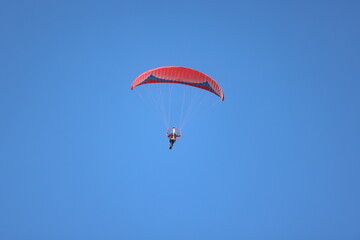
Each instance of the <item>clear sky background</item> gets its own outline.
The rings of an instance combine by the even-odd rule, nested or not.
[[[0,7],[0,239],[60,239],[154,239],[158,240],[179,239],[235,240],[242,239],[337,239],[360,239],[360,13],[359,1],[145,1],[18,1],[2,0]],[[216,79],[225,91],[225,100],[189,124],[182,138],[170,152],[162,124],[157,117],[129,87],[133,80],[144,71],[161,66],[184,66],[202,71]]]

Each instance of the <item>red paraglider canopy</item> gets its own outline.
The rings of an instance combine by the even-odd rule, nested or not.
[[[131,86],[131,90],[136,87],[144,84],[155,83],[172,83],[183,84],[203,89],[211,92],[218,96],[224,101],[224,94],[220,86],[214,79],[203,73],[199,71],[192,69],[184,67],[172,66],[167,67],[161,67],[150,70],[143,73],[135,79]]]

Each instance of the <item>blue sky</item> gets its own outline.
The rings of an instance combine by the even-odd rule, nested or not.
[[[360,4],[356,1],[144,1],[1,1],[0,6],[0,112],[0,239],[226,239],[360,239],[360,126],[360,56]],[[133,80],[144,71],[161,66],[184,66],[202,71],[216,79],[225,91],[225,100],[193,121],[187,128],[182,140],[176,143],[173,150],[168,149],[163,126],[155,114],[129,87]]]

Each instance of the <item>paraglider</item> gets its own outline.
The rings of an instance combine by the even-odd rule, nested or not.
[[[169,139],[169,149],[172,149],[174,143],[175,143],[177,139],[181,137],[182,134],[181,133],[180,129],[179,129],[175,127],[170,127],[169,129],[168,127],[167,133],[168,134],[166,134]]]
[[[166,135],[169,139],[169,149],[171,149],[178,138],[180,138],[182,134],[180,128],[188,121],[189,117],[196,107],[200,109],[204,108],[203,104],[208,98],[208,94],[202,94],[203,90],[207,91],[215,95],[223,101],[224,101],[224,94],[219,84],[211,77],[199,71],[190,68],[175,66],[170,66],[166,67],[161,67],[149,70],[139,75],[133,82],[130,88],[131,90],[142,85],[153,85],[162,86],[166,85],[171,87],[165,88],[166,87],[156,89],[156,91],[151,91],[149,99],[159,105],[159,108],[163,116],[164,122],[167,126],[167,130]],[[171,116],[171,112],[175,112],[176,118],[180,119],[180,127],[178,128],[169,126],[173,125],[174,117]],[[183,94],[175,95],[180,92],[180,88],[173,89],[173,85],[182,85]],[[196,89],[196,94],[191,94],[189,89]],[[176,103],[180,103],[178,109],[176,109]],[[188,105],[186,110],[185,104]]]

